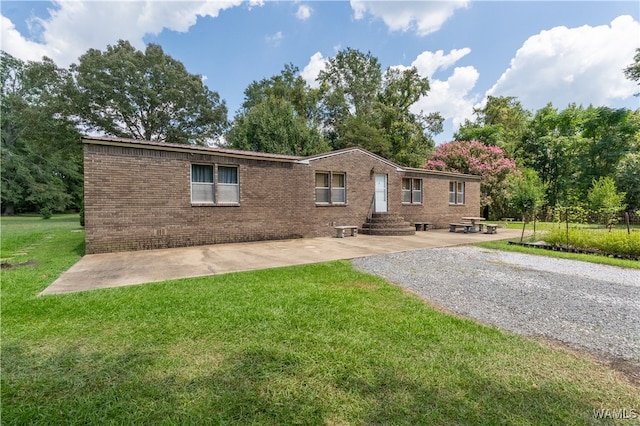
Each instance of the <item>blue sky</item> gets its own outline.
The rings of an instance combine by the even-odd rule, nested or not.
[[[287,63],[294,63],[311,86],[325,61],[341,49],[349,47],[371,53],[379,59],[383,67],[414,66],[431,81],[432,91],[414,107],[415,111],[439,112],[447,119],[444,132],[436,138],[438,142],[452,139],[453,132],[464,119],[473,118],[472,109],[481,105],[487,95],[517,97],[526,109],[534,111],[551,102],[561,110],[571,102],[616,107],[640,108],[640,98],[632,96],[638,86],[624,78],[621,69],[632,62],[635,51],[640,45],[640,6],[637,1],[607,2],[585,1],[554,2],[550,1],[407,1],[252,1],[228,0],[223,2],[155,1],[74,1],[53,2],[5,1],[1,3],[1,45],[3,50],[24,60],[38,60],[45,54],[62,66],[68,66],[89,48],[102,49],[124,38],[141,50],[147,42],[160,44],[166,53],[184,63],[189,72],[202,75],[209,88],[218,92],[227,104],[231,119],[242,102],[244,89],[253,81],[277,75]]]

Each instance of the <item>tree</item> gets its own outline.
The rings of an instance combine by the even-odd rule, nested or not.
[[[640,152],[627,154],[620,162],[617,167],[616,174],[616,186],[626,193],[625,203],[630,210],[640,210]]]
[[[432,135],[441,131],[443,118],[438,114],[411,113],[411,108],[422,96],[426,96],[429,90],[429,83],[427,78],[420,77],[415,68],[403,69],[390,68],[383,73],[377,59],[369,53],[365,54],[359,51],[347,48],[328,60],[326,68],[319,75],[318,79],[321,83],[322,105],[324,116],[323,129],[334,150],[356,145],[407,166],[421,166],[434,146]]]
[[[317,130],[308,128],[304,119],[296,115],[293,104],[284,99],[273,97],[267,97],[244,113],[236,117],[233,127],[227,135],[227,146],[237,149],[291,155],[306,156],[329,151],[330,147]]]
[[[545,194],[545,187],[535,171],[531,169],[525,169],[518,173],[511,173],[508,179],[509,191],[509,202],[516,212],[523,217],[523,226],[520,241],[524,240],[523,239],[526,224],[532,217],[534,220],[534,233],[535,231],[535,219],[537,210],[543,205]]]
[[[376,105],[381,127],[388,140],[388,144],[391,151],[389,158],[403,165],[417,167],[421,167],[436,145],[431,136],[442,132],[444,119],[439,113],[417,114],[411,112],[411,108],[422,96],[427,96],[430,86],[427,78],[420,77],[415,67],[405,69],[389,68],[383,75],[382,88]]]
[[[633,63],[629,65],[624,69],[624,73],[627,79],[634,81],[640,86],[640,48],[637,48]],[[634,95],[636,96],[640,96],[640,91]]]
[[[82,120],[83,125],[93,130],[115,136],[175,143],[206,144],[220,137],[227,126],[227,108],[217,93],[210,90],[204,85],[201,76],[189,74],[182,63],[165,54],[159,45],[149,44],[144,52],[138,51],[128,42],[120,40],[115,46],[108,46],[105,52],[94,49],[87,51],[72,68],[77,82],[77,95],[78,115]]]
[[[365,54],[357,50],[348,48],[337,53],[335,57],[331,58],[327,61],[326,69],[320,72],[318,79],[324,86],[325,92],[325,102],[331,121],[342,119],[346,116],[371,113],[382,83],[382,72],[378,59],[369,52]]]
[[[232,127],[226,136],[226,146],[237,149],[305,156],[329,151],[330,147],[319,130],[320,122],[318,104],[318,90],[309,88],[293,65],[286,65],[281,74],[270,78],[252,82],[245,90],[245,99],[241,109],[236,115]]]
[[[287,64],[279,75],[275,75],[268,79],[263,79],[259,81],[253,81],[244,91],[244,101],[242,105],[242,109],[239,114],[246,112],[266,99],[273,98],[282,99],[287,101],[293,106],[296,116],[305,120],[310,128],[320,127],[322,120],[319,104],[320,94],[320,90],[310,88],[299,73],[299,69],[291,64]]]
[[[59,68],[49,59],[45,58],[39,62],[23,62],[2,51],[0,74],[2,91],[1,96],[1,124],[2,209],[3,213],[43,211],[41,212],[63,211],[69,208],[79,208],[82,200],[82,150],[79,133],[71,116],[69,91],[72,86],[69,71]]]
[[[611,227],[617,222],[617,214],[622,211],[626,207],[623,202],[626,194],[618,192],[613,179],[609,177],[602,177],[597,180],[593,180],[592,186],[588,193],[589,206],[592,211],[599,214],[604,225],[611,231]]]
[[[547,200],[552,205],[576,205],[586,203],[586,195],[594,179],[605,177],[615,177],[618,164],[629,153],[637,149],[638,137],[640,133],[640,113],[624,109],[614,109],[606,107],[591,107],[585,108],[572,104],[560,112],[550,104],[536,112],[522,141],[520,148],[522,165],[535,169],[547,187]]]
[[[579,182],[582,191],[586,192],[594,179],[606,176],[613,177],[617,166],[621,159],[631,150],[634,138],[640,129],[640,123],[633,119],[633,112],[625,108],[615,109],[607,107],[591,107],[585,108],[581,126],[582,130],[581,134],[587,143],[580,159],[582,173]]]
[[[497,97],[489,96],[485,106],[481,108],[474,108],[475,122],[466,120],[454,136],[456,140],[478,140],[487,145],[494,145],[501,148],[509,158],[516,158],[517,148],[526,131],[531,114],[523,108],[520,102],[514,97]]]
[[[438,146],[428,162],[423,166],[427,169],[449,171],[482,176],[481,187],[481,205],[486,208],[485,215],[488,215],[490,206],[492,216],[496,217],[508,209],[507,186],[506,177],[517,168],[514,161],[506,157],[502,149],[496,146],[487,146],[478,141],[455,141],[447,143]]]
[[[536,171],[547,189],[546,201],[551,205],[565,204],[569,199],[573,203],[582,193],[576,190],[581,171],[578,160],[581,156],[586,143],[580,132],[583,109],[571,104],[565,111],[560,112],[550,103],[536,112],[520,145],[521,159],[523,166],[532,168]]]

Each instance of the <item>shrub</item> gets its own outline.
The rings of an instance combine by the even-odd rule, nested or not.
[[[572,229],[568,236],[568,244],[575,247],[599,250],[609,254],[616,254],[636,256],[640,256],[640,232],[636,231],[629,233],[625,230],[613,230],[607,233],[603,230],[583,229]],[[543,237],[545,241],[554,244],[567,244],[567,235],[563,229],[557,229],[549,232]]]
[[[625,197],[625,193],[619,193],[616,188],[614,180],[609,177],[602,177],[598,180],[593,180],[591,188],[588,193],[588,198],[591,210],[599,214],[604,225],[611,230],[611,227],[617,223],[618,219],[618,213],[626,207],[623,202]]]
[[[40,213],[43,219],[49,219],[52,217],[53,213],[51,209],[47,207],[45,207],[40,210]]]

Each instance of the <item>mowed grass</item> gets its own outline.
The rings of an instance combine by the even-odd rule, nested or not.
[[[412,424],[525,425],[536,424],[604,424],[594,417],[594,409],[640,409],[640,390],[622,376],[587,357],[434,310],[423,301],[378,278],[355,271],[347,261],[225,275],[63,295],[37,296],[56,276],[79,259],[83,235],[67,219],[3,219],[2,241],[13,239],[13,228],[32,220],[42,233],[36,242],[24,235],[34,265],[2,270],[2,424],[8,424]],[[16,242],[11,250],[24,250]]]

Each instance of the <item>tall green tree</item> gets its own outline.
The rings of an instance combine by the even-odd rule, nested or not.
[[[487,145],[494,145],[499,147],[511,158],[517,158],[519,144],[526,132],[531,113],[525,110],[515,97],[497,97],[489,96],[484,107],[474,109],[475,121],[466,120],[454,136],[456,140],[477,140]]]
[[[205,144],[219,138],[227,127],[227,108],[217,93],[204,86],[201,76],[189,74],[182,63],[165,54],[159,45],[149,43],[144,52],[136,50],[129,42],[121,40],[114,46],[108,46],[105,52],[92,48],[79,58],[79,63],[71,66],[77,81],[77,94],[75,99],[83,126],[112,136],[186,144]]]
[[[626,194],[625,202],[630,210],[636,211],[640,209],[640,152],[633,152],[627,154],[620,162],[617,167],[615,180],[618,188]]]
[[[322,118],[319,104],[320,94],[320,90],[311,88],[301,76],[298,68],[292,64],[287,64],[281,72],[277,75],[257,81],[253,81],[244,91],[244,99],[240,113],[246,112],[263,101],[270,98],[282,99],[288,102],[293,106],[296,116],[305,120],[309,127],[314,128],[320,126]]]
[[[611,177],[615,176],[616,167],[622,158],[631,150],[634,138],[639,129],[637,120],[633,120],[633,111],[624,108],[616,109],[605,107],[590,107],[585,109],[581,126],[582,130],[581,134],[585,139],[587,143],[581,159],[582,176],[579,182],[584,192],[589,188],[593,180],[602,177]]]
[[[570,204],[580,201],[578,197],[585,196],[577,190],[577,183],[580,178],[581,171],[579,161],[580,156],[586,145],[586,140],[580,135],[583,109],[571,104],[567,109],[560,112],[550,103],[537,111],[529,124],[529,130],[525,135],[520,143],[521,161],[525,167],[529,167],[535,170],[546,187],[546,198],[549,205],[565,204],[570,199]]]
[[[329,151],[330,147],[320,133],[316,129],[308,127],[304,119],[296,114],[294,106],[287,100],[273,96],[269,96],[236,117],[233,126],[227,135],[227,142],[226,146],[237,149],[291,155],[306,156]]]
[[[1,85],[1,123],[2,213],[45,211],[61,211],[71,208],[79,208],[82,200],[82,150],[79,133],[72,117],[71,99],[72,81],[69,71],[58,67],[47,57],[38,62],[24,62],[1,51],[0,73]]]
[[[607,107],[591,107],[585,108],[572,104],[560,112],[550,104],[537,111],[530,123],[519,148],[522,165],[535,169],[547,187],[547,201],[552,205],[575,205],[587,203],[586,195],[594,180],[604,177],[615,178],[619,162],[630,152],[634,152],[640,132],[640,122],[639,113],[625,109],[614,109]]]
[[[526,223],[532,219],[535,221],[536,213],[543,204],[545,196],[545,187],[541,180],[535,171],[531,169],[525,169],[518,173],[511,173],[508,178],[509,203],[518,215],[523,217],[523,226],[520,241],[524,240],[523,239]]]
[[[625,209],[624,200],[626,194],[618,192],[614,180],[609,177],[602,177],[597,180],[593,180],[592,185],[588,192],[589,208],[600,215],[602,223],[610,229],[617,222],[617,217],[618,213]]]
[[[403,70],[391,68],[383,73],[378,59],[371,54],[348,48],[337,53],[335,57],[329,59],[325,70],[320,73],[318,79],[321,84],[324,119],[323,128],[333,148],[337,149],[358,145],[375,153],[407,166],[420,166],[426,159],[434,146],[432,135],[442,130],[442,117],[438,114],[415,114],[410,109],[422,96],[426,96],[429,90],[428,79],[420,77],[416,69],[412,68]]]
[[[226,137],[226,146],[237,149],[305,156],[329,151],[330,147],[319,130],[321,125],[318,101],[320,91],[309,87],[299,74],[299,69],[289,64],[277,75],[270,78],[252,82],[245,90],[245,98],[241,108],[236,115],[232,126]]]
[[[637,48],[633,63],[629,65],[624,69],[624,73],[627,79],[634,81],[640,86],[640,48]],[[636,96],[640,96],[640,91],[634,95]]]
[[[444,119],[438,112],[414,114],[411,109],[423,96],[427,96],[430,89],[428,79],[420,76],[416,68],[406,69],[389,68],[383,75],[381,92],[378,97],[377,110],[380,126],[388,140],[391,152],[389,157],[400,164],[416,167],[421,167],[433,150],[435,145],[432,136],[441,132]]]

